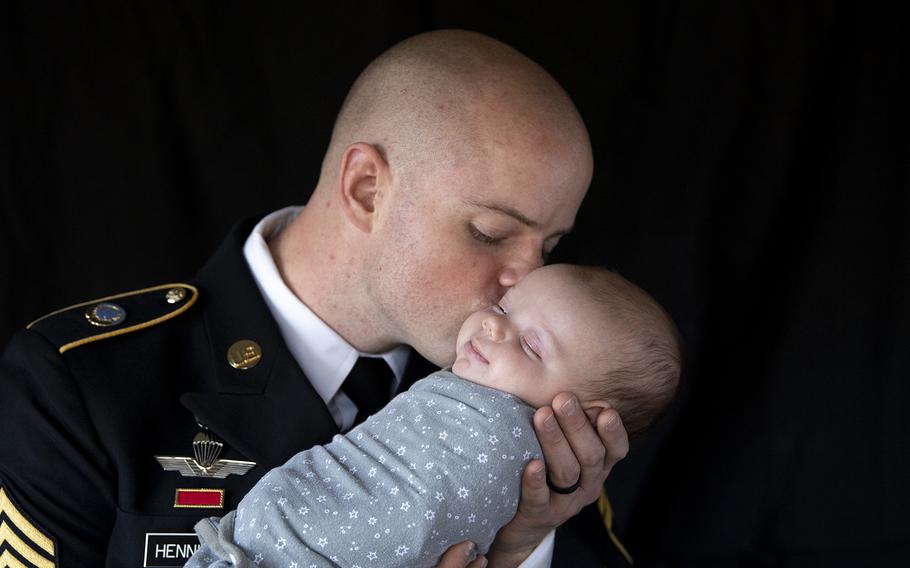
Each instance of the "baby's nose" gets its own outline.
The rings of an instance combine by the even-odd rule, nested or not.
[[[502,322],[500,317],[496,316],[491,316],[483,320],[483,328],[489,335],[491,340],[496,342],[504,340],[505,335],[505,327]]]

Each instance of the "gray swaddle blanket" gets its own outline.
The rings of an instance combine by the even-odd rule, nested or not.
[[[482,554],[487,551],[497,531],[513,517],[519,500],[521,475],[527,462],[542,455],[532,424],[534,410],[515,396],[459,378],[449,371],[440,371],[416,383],[373,416],[344,435],[336,435],[331,443],[298,453],[285,464],[267,473],[242,500],[237,510],[221,518],[204,519],[195,526],[202,544],[186,567],[324,567],[435,566],[440,555],[455,543],[471,539]]]

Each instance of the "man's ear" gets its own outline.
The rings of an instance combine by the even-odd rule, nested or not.
[[[360,230],[368,233],[372,231],[375,215],[375,207],[378,198],[389,178],[388,163],[374,145],[359,142],[349,146],[342,155],[339,182],[340,204],[347,218]]]

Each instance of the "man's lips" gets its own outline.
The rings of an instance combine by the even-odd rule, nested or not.
[[[474,338],[465,343],[464,350],[469,356],[486,365],[489,365],[489,362],[483,355],[474,343]]]

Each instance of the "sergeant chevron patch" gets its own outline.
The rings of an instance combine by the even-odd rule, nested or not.
[[[0,487],[0,568],[52,568],[56,566],[55,553],[55,544],[52,538],[31,522],[16,505],[3,487]]]

